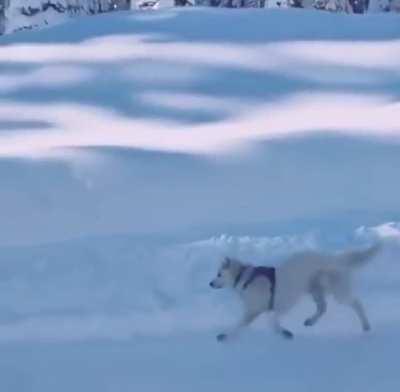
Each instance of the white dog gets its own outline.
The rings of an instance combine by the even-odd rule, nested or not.
[[[314,252],[306,252],[292,256],[277,268],[269,267],[255,267],[235,259],[226,257],[218,271],[217,277],[210,282],[211,288],[233,288],[242,300],[244,307],[244,316],[237,326],[228,332],[219,334],[216,339],[223,341],[239,332],[242,328],[248,325],[263,312],[272,312],[273,329],[285,338],[293,338],[293,333],[282,327],[280,323],[280,317],[294,307],[300,298],[305,294],[310,294],[316,305],[316,312],[303,323],[307,326],[313,326],[326,311],[327,307],[326,296],[331,293],[339,303],[349,305],[355,312],[359,319],[364,332],[370,330],[370,325],[361,301],[352,293],[351,273],[354,269],[363,265],[379,251],[381,245],[377,244],[366,250],[347,252],[335,255],[330,255]]]

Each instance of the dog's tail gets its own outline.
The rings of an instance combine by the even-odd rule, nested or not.
[[[362,267],[368,263],[382,248],[382,242],[378,242],[366,249],[348,252],[343,255],[344,257],[343,261],[348,268],[354,269]]]

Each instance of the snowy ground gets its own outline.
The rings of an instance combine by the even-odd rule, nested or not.
[[[80,19],[49,29],[0,37],[0,335],[0,391],[184,391],[191,390],[316,391],[395,391],[399,386],[396,343],[400,324],[400,209],[400,22],[394,14],[354,17],[313,12],[250,10],[192,10],[125,13]],[[385,241],[384,252],[360,275],[359,283],[373,326],[373,333],[363,337],[351,312],[335,305],[318,326],[308,331],[301,324],[313,309],[306,299],[285,321],[296,334],[294,342],[282,342],[269,332],[263,319],[231,345],[217,345],[214,335],[237,318],[238,307],[228,293],[211,293],[207,286],[220,256],[230,254],[259,263],[278,263],[294,251],[311,248],[331,251],[370,243],[377,235]]]

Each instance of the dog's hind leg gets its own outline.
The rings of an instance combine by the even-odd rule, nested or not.
[[[333,288],[333,294],[335,298],[338,303],[350,306],[356,314],[360,321],[363,331],[370,331],[371,327],[368,319],[363,305],[360,300],[353,295],[350,280],[342,275],[340,279],[337,280],[335,285]]]
[[[316,280],[310,285],[310,294],[316,305],[316,312],[310,317],[305,320],[304,325],[307,326],[313,326],[327,310],[327,304],[324,290],[321,284]]]
[[[358,317],[361,323],[362,327],[364,331],[369,331],[371,328],[369,321],[366,315],[365,309],[360,300],[356,299],[353,299],[349,304],[353,310],[354,310]]]

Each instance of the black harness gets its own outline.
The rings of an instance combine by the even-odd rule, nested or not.
[[[264,277],[268,279],[270,283],[271,287],[271,292],[269,304],[268,309],[271,310],[274,308],[275,291],[276,283],[276,269],[273,267],[257,266],[259,267],[253,267],[250,275],[242,285],[242,290],[244,290],[258,277]],[[237,286],[242,278],[244,273],[247,268],[242,266],[237,275],[234,283],[234,287],[238,287]]]

